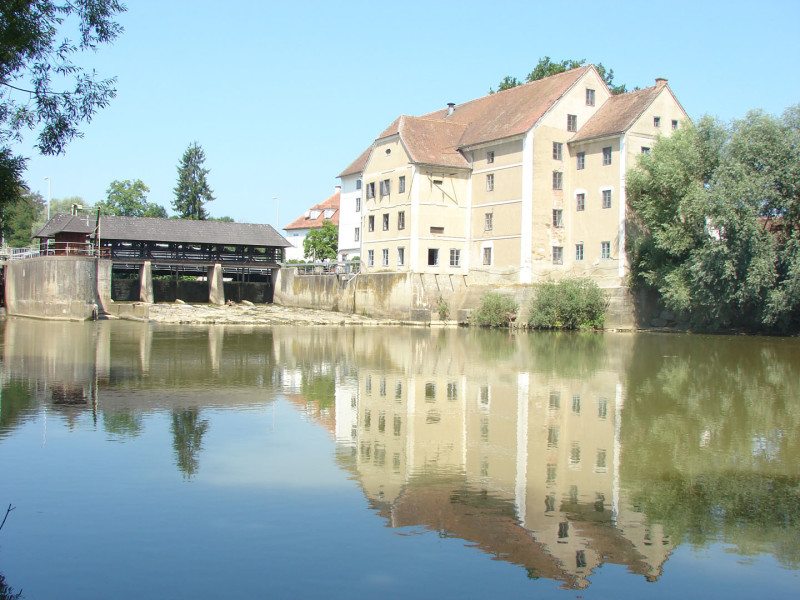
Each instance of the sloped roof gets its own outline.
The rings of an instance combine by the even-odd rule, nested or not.
[[[465,126],[460,123],[415,117],[403,116],[399,122],[399,129],[400,135],[410,156],[411,161],[418,164],[430,164],[465,168],[469,168],[469,163],[458,149],[459,142],[464,132]]]
[[[100,240],[139,241],[204,244],[288,247],[292,245],[270,225],[199,220],[109,216],[100,216]],[[46,223],[34,237],[39,238],[50,238],[61,232],[93,234],[95,227],[95,217],[88,215],[75,216],[64,214],[57,214]]]
[[[666,81],[662,80],[655,86],[632,92],[611,96],[570,140],[570,142],[583,141],[622,133],[628,130],[650,105],[666,86]]]
[[[284,227],[284,230],[307,229],[314,229],[321,228],[325,221],[330,221],[338,226],[339,220],[340,195],[340,189],[337,189],[335,193],[322,202],[313,206],[305,213]],[[333,211],[333,215],[326,217],[325,215],[326,210]],[[318,211],[318,215],[314,216],[314,211]]]
[[[338,175],[339,178],[360,173],[363,172],[364,167],[366,164],[371,152],[373,146],[371,145],[363,151],[355,160]]]

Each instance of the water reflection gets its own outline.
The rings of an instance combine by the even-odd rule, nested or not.
[[[146,415],[157,410],[168,415],[175,463],[184,479],[196,478],[201,469],[204,440],[215,425],[212,408],[225,409],[267,405],[279,394],[335,439],[337,462],[357,481],[374,510],[394,529],[421,528],[467,541],[495,559],[518,565],[532,578],[549,578],[575,590],[588,587],[592,573],[605,563],[616,564],[649,581],[658,581],[673,550],[685,542],[701,546],[720,540],[733,545],[741,556],[769,552],[787,567],[800,568],[800,480],[797,468],[800,448],[800,346],[793,340],[683,336],[545,334],[513,336],[502,332],[414,329],[168,328],[139,323],[58,324],[10,320],[4,327],[0,437],[36,417],[41,406],[73,426],[83,414],[100,421],[111,442],[135,443],[147,427]]]

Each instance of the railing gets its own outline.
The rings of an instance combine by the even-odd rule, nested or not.
[[[360,270],[360,261],[344,261],[342,262],[323,262],[301,263],[285,263],[281,266],[287,268],[295,267],[297,273],[303,275],[326,274],[338,274],[352,275],[357,274]]]
[[[10,260],[17,260],[45,256],[95,256],[108,257],[108,251],[105,247],[98,250],[92,243],[66,242],[50,242],[46,247],[35,246],[23,248],[17,248],[3,247],[0,251],[0,257]]]

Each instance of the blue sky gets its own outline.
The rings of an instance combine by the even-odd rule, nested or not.
[[[777,114],[800,101],[800,75],[796,72],[800,50],[800,1],[778,1],[560,2],[453,1],[445,2],[296,2],[181,0],[127,0],[128,10],[120,19],[126,30],[117,42],[85,60],[103,76],[117,76],[118,97],[83,129],[85,137],[72,143],[63,157],[39,157],[30,148],[22,148],[31,158],[26,178],[31,188],[47,194],[46,176],[51,178],[53,198],[78,195],[93,203],[103,198],[111,180],[140,178],[152,189],[149,199],[170,209],[180,156],[193,140],[203,146],[216,200],[207,207],[214,216],[228,215],[239,221],[275,224],[277,196],[281,227],[332,192],[338,175],[398,114],[419,114],[482,96],[506,74],[523,79],[541,57],[586,59],[614,69],[616,83],[651,86],[655,77],[665,77],[692,119],[708,113],[726,120],[740,117],[753,107]]]

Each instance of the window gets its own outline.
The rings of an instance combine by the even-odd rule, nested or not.
[[[367,184],[367,191],[366,195],[367,199],[373,199],[375,196],[375,182],[371,182]]]
[[[486,162],[490,164],[494,163],[495,154],[494,151],[487,151],[486,156]]]
[[[606,398],[598,398],[598,418],[602,419],[606,419],[607,415],[607,411],[608,401]]]
[[[603,155],[603,166],[612,165],[612,147],[604,147],[602,151]]]
[[[552,256],[553,264],[557,264],[559,265],[563,264],[563,247],[559,246],[552,246]]]
[[[563,150],[563,144],[559,142],[553,142],[553,160],[562,160]]]
[[[650,154],[651,150],[651,148],[642,146],[641,149],[641,153],[645,155]]]
[[[595,91],[596,90],[587,88],[586,91],[586,105],[589,106],[595,106]]]
[[[369,217],[368,215],[368,229],[369,233],[374,231],[374,227],[375,221],[374,215],[370,215]]]
[[[560,409],[560,402],[561,396],[560,391],[556,390],[551,390],[549,396],[549,410],[556,410]]]
[[[572,132],[577,132],[577,115],[569,114],[567,116],[567,131]]]
[[[671,122],[671,125],[673,130],[677,130],[679,126],[679,121],[675,119],[674,118]]]
[[[577,170],[583,170],[585,167],[585,152],[578,152],[577,155]]]
[[[487,247],[483,248],[483,265],[487,265],[488,266],[492,264],[492,248],[490,247]]]
[[[576,244],[575,249],[575,260],[578,261],[582,261],[584,258],[584,246],[583,242],[581,242]]]
[[[444,232],[444,227],[437,226],[434,226],[430,227],[430,233],[433,234],[443,234]]]
[[[438,253],[438,249],[430,248],[428,251],[428,266],[436,266],[439,264]]]
[[[602,208],[605,209],[611,208],[611,190],[602,190]]]
[[[370,267],[374,265],[374,250],[368,250],[368,258],[367,262]]]
[[[581,461],[581,448],[579,442],[573,442],[571,446],[570,453],[570,465],[579,465]]]
[[[447,400],[452,401],[457,400],[457,384],[453,382],[447,383]]]
[[[385,196],[390,196],[390,179],[385,179],[380,182],[380,195],[382,199]]]
[[[654,127],[660,127],[661,120],[660,116],[654,116],[653,119],[653,123]]]
[[[599,469],[605,469],[607,462],[607,453],[605,449],[597,449],[596,467]]]
[[[578,394],[574,394],[572,397],[572,412],[576,414],[580,414],[581,410],[581,396]]]
[[[610,241],[605,241],[601,242],[601,259],[609,259],[610,257]]]
[[[389,213],[383,213],[382,218],[382,230],[384,231],[388,231],[389,227]]]
[[[398,230],[403,230],[405,227],[405,215],[404,211],[399,211],[398,214]]]
[[[382,252],[382,266],[387,267],[388,267],[389,263],[389,250],[387,249],[383,249]]]
[[[493,229],[493,213],[485,213],[484,226],[484,231],[492,231]]]
[[[405,193],[405,180],[406,180],[405,176],[400,176],[398,182],[398,192],[401,193]]]
[[[358,242],[359,240],[360,242],[360,227],[356,227],[354,230],[354,241]]]
[[[494,187],[494,174],[487,174],[486,177],[486,191],[493,191]]]
[[[335,212],[336,212],[335,209],[325,209],[323,212],[323,219],[328,219],[332,218]]]
[[[553,171],[552,180],[554,190],[559,190],[563,189],[563,173],[559,171]]]
[[[576,210],[579,211],[584,211],[585,209],[585,193],[579,193],[577,194],[576,195]]]
[[[425,398],[426,402],[435,402],[436,392],[436,387],[435,383],[429,382],[425,384]]]
[[[357,179],[356,182],[356,190],[358,190],[362,189],[362,181],[361,179]]]
[[[553,209],[552,214],[552,219],[553,227],[559,228],[563,227],[563,209]]]
[[[404,247],[399,247],[397,250],[397,262],[398,266],[404,266]]]
[[[357,197],[355,200],[355,210],[356,212],[360,212],[361,210],[361,197]]]
[[[450,267],[460,267],[460,249],[450,249]]]

